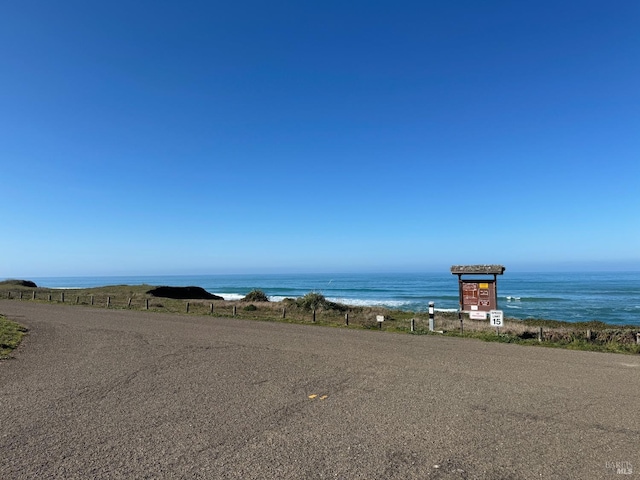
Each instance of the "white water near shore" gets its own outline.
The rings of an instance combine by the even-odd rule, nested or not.
[[[135,285],[140,284],[182,286],[199,286],[228,300],[238,300],[254,289],[261,289],[274,301],[299,297],[309,292],[319,292],[331,301],[357,306],[376,306],[420,312],[427,311],[429,301],[435,302],[436,311],[456,311],[458,307],[458,286],[456,277],[444,271],[440,273],[394,274],[314,274],[159,276],[94,277],[63,277],[29,278],[40,286],[65,289],[127,284]],[[599,320],[607,323],[640,325],[640,272],[552,273],[511,273],[507,272],[498,278],[499,307],[509,316],[517,318],[540,318],[573,321]]]

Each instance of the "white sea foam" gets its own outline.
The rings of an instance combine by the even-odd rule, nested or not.
[[[337,297],[326,298],[329,301],[346,305],[352,306],[373,307],[378,306],[396,308],[400,308],[407,305],[415,304],[415,301],[399,300],[373,300],[357,299]],[[270,302],[280,302],[287,298],[293,298],[290,296],[280,296],[277,295],[273,296],[268,296]],[[440,312],[457,312],[458,308],[435,308],[435,311]],[[217,294],[222,296],[224,294]]]
[[[286,298],[290,298],[292,297],[280,296],[268,296],[269,301],[272,302],[280,302],[284,300]]]
[[[359,299],[343,298],[334,297],[326,299],[329,301],[346,305],[357,306],[378,306],[393,307],[397,308],[412,303],[407,301],[391,300],[371,300]]]
[[[517,309],[522,309],[522,307],[517,305],[511,305],[507,304],[506,307],[506,308]]]
[[[216,295],[220,296],[224,298],[224,300],[230,301],[234,301],[243,299],[245,295],[238,294],[232,293],[214,293],[214,295]]]

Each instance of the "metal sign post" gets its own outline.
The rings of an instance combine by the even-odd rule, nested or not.
[[[499,310],[491,310],[490,313],[490,321],[491,325],[496,327],[496,332],[498,336],[499,334],[499,328],[504,326],[504,320],[503,311]]]

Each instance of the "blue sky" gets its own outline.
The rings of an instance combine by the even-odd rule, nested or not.
[[[5,1],[0,8],[0,182],[4,199],[0,240],[0,277],[149,274],[437,271],[459,263],[501,263],[512,270],[640,268],[640,4],[636,1],[415,1],[375,1],[100,2]]]

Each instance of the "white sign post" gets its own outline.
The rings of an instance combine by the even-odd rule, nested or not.
[[[377,315],[376,318],[377,321],[380,329],[382,328],[382,323],[383,323],[385,319],[383,315]]]
[[[429,331],[433,332],[434,331],[434,327],[435,307],[435,303],[431,300],[428,305],[429,323]]]
[[[491,325],[496,327],[496,331],[498,335],[499,333],[499,328],[504,326],[504,322],[503,311],[501,310],[492,310],[488,313],[490,313],[490,323]]]

